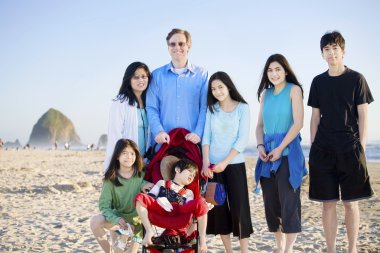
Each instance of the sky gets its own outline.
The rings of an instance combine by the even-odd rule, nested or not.
[[[192,46],[189,56],[191,62],[206,68],[210,74],[220,70],[229,73],[240,92],[250,105],[251,113],[251,144],[255,143],[255,131],[259,106],[256,95],[265,62],[271,54],[280,53],[287,58],[304,89],[305,121],[301,133],[305,144],[309,144],[309,127],[311,108],[306,105],[310,86],[313,77],[327,70],[327,63],[322,59],[319,44],[320,38],[326,31],[339,30],[346,39],[346,54],[343,63],[365,76],[375,100],[369,107],[368,141],[380,141],[380,108],[378,100],[380,96],[379,74],[380,44],[379,16],[380,1],[335,0],[303,1],[288,0],[258,1],[197,0],[185,2],[164,0],[156,1],[141,0],[137,1],[62,0],[0,0],[0,137],[5,141],[13,141],[17,139],[24,145],[28,142],[33,126],[42,115],[51,108],[59,110],[72,121],[83,144],[97,143],[100,136],[107,132],[108,117],[111,100],[117,95],[126,67],[135,60],[145,62],[151,70],[171,62],[165,39],[168,32],[173,28],[183,28],[192,34]]]

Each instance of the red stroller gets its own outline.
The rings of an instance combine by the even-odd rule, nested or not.
[[[179,214],[175,216],[165,216],[161,214],[153,212],[149,212],[149,219],[152,225],[165,229],[163,233],[152,240],[154,244],[147,247],[143,246],[142,252],[152,252],[150,253],[162,252],[166,249],[171,249],[171,252],[184,252],[182,253],[198,252],[198,231],[196,230],[190,235],[184,238],[183,233],[196,222],[192,213]],[[181,159],[184,158],[191,160],[198,166],[198,172],[192,183],[191,183],[185,188],[192,190],[197,198],[200,194],[200,173],[202,166],[202,159],[199,146],[190,142],[185,140],[185,136],[190,132],[188,130],[181,128],[176,128],[169,132],[170,139],[170,143],[162,145],[148,166],[145,179],[155,183],[162,179],[160,168],[161,160],[167,156],[175,156]]]

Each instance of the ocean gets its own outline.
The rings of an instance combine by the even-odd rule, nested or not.
[[[380,162],[380,141],[378,142],[374,142],[368,143],[366,149],[366,153],[367,161],[372,162]],[[256,146],[248,146],[245,151],[244,153],[247,155],[253,156],[257,157],[257,151]],[[302,149],[305,157],[307,160],[309,157],[310,145],[302,145]]]

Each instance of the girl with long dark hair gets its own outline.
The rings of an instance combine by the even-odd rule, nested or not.
[[[260,110],[256,130],[257,147],[259,156],[255,171],[256,184],[260,181],[263,192],[263,197],[267,224],[270,232],[274,233],[276,241],[276,248],[273,252],[280,253],[293,252],[293,246],[298,233],[301,232],[301,212],[300,189],[303,176],[307,174],[305,162],[300,143],[301,139],[299,133],[303,125],[303,90],[288,62],[282,54],[274,54],[267,59],[257,93],[260,104]]]
[[[214,177],[217,182],[222,183],[226,186],[227,196],[227,201],[222,205],[216,206],[208,212],[207,234],[220,235],[227,253],[232,253],[230,233],[239,238],[240,242],[240,251],[244,253],[248,253],[248,241],[251,233],[253,232],[250,211],[246,173],[245,161],[243,152],[249,140],[250,120],[250,115],[249,106],[240,94],[228,74],[224,72],[217,72],[210,77],[208,88],[208,97],[207,101],[208,107],[206,115],[206,122],[202,141],[203,163],[202,174],[210,178]]]
[[[143,161],[137,145],[132,140],[124,139],[119,139],[116,144],[112,155],[111,160],[104,177],[102,191],[99,200],[99,208],[101,213],[93,217],[90,222],[91,229],[99,244],[105,252],[111,252],[111,246],[107,240],[105,229],[110,230],[112,239],[116,238],[115,230],[122,229],[128,230],[131,226],[133,229],[133,235],[132,242],[129,248],[126,252],[133,253],[138,252],[139,247],[139,243],[142,239],[142,225],[135,208],[134,203],[135,197],[138,193],[148,191],[154,185],[144,180]]]

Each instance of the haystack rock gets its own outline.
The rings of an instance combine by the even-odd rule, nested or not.
[[[29,142],[30,146],[43,147],[50,147],[56,143],[68,143],[72,146],[76,146],[81,145],[80,139],[75,130],[75,128],[71,120],[69,119],[63,114],[57,110],[51,108],[44,114],[41,117],[34,126],[32,132],[30,136]]]
[[[98,141],[98,148],[101,149],[105,149],[107,145],[107,142],[108,138],[106,134],[102,134],[104,135],[101,135]]]

